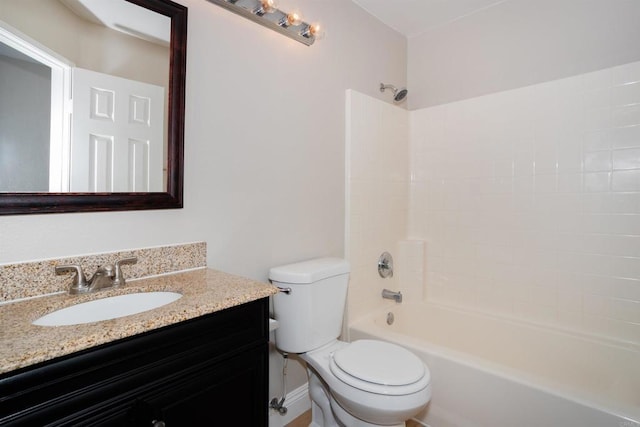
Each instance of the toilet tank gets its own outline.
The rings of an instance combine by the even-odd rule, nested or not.
[[[275,333],[276,347],[282,351],[293,353],[304,353],[320,347],[338,338],[341,332],[349,277],[349,263],[341,258],[320,258],[272,268],[269,273],[270,282],[282,289],[290,289],[289,293],[281,291],[273,297],[274,317],[280,323]]]

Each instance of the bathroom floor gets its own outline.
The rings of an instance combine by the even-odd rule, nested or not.
[[[301,415],[285,426],[286,427],[308,427],[311,422],[311,411],[309,410]]]
[[[291,422],[285,427],[308,427],[311,422],[311,411],[309,410],[298,417]],[[406,427],[421,427],[423,426],[419,423],[410,419],[406,424]]]

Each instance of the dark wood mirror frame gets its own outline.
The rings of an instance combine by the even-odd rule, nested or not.
[[[171,22],[169,92],[168,101],[168,152],[167,175],[167,192],[137,193],[0,193],[0,215],[34,214],[74,212],[87,212],[183,208],[184,130],[184,115],[186,68],[187,12],[187,8],[169,0],[125,0],[169,17]]]

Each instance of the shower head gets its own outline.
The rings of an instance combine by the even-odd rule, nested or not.
[[[406,97],[409,91],[405,88],[401,88],[399,89],[392,85],[386,85],[382,82],[380,85],[380,91],[383,92],[387,89],[391,89],[393,93],[393,99],[394,103],[399,103],[405,100]]]

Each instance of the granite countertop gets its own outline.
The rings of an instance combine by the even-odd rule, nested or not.
[[[0,343],[0,374],[13,370],[127,337],[266,297],[277,293],[277,288],[271,285],[210,269],[201,269],[191,271],[130,281],[123,287],[82,295],[60,294],[0,305]],[[43,315],[68,306],[96,299],[119,295],[147,291],[170,291],[182,293],[183,297],[169,304],[152,310],[129,316],[98,322],[78,325],[49,327],[31,325],[33,321]]]

